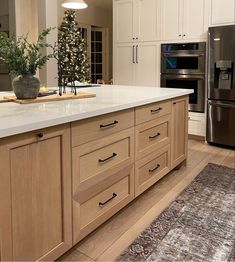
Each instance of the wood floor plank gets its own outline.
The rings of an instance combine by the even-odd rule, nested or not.
[[[189,148],[187,166],[183,167],[179,170],[173,171],[161,180],[155,185],[135,200],[104,224],[77,245],[76,250],[94,260],[107,261],[111,261],[115,259],[152,221],[184,190],[209,162],[231,166],[233,166],[233,153],[231,150],[223,149],[211,146],[202,141],[189,140]]]

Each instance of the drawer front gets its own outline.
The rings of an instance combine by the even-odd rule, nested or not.
[[[164,146],[170,143],[170,135],[171,129],[170,124],[171,126],[171,120],[170,116],[166,116],[149,122],[138,126],[136,128],[136,155],[137,159],[144,157],[147,154],[157,150],[163,146]]]
[[[98,139],[105,137],[120,131],[134,126],[134,108],[129,110],[121,111],[122,112],[113,113],[102,116],[97,117],[72,123],[72,145],[73,147]]]
[[[104,172],[113,173],[111,172],[116,172],[127,165],[129,165],[133,162],[134,158],[134,129],[132,128],[123,131],[118,134],[113,135],[106,138],[101,139],[98,141],[91,142],[81,146],[73,148],[73,172],[76,179],[75,183],[79,184],[84,182],[89,183],[91,179],[96,179],[94,178],[102,174],[102,178]]]
[[[138,125],[145,122],[156,119],[163,116],[170,114],[171,114],[172,109],[172,105],[171,101],[168,101],[160,103],[155,103],[145,106],[137,108],[135,114],[135,124]]]
[[[75,191],[73,202],[73,208],[74,214],[73,221],[74,225],[73,229],[74,233],[74,244],[83,238],[92,231],[126,205],[132,200],[134,199],[134,169],[133,165],[124,169],[110,177],[106,180],[92,187],[85,191],[82,185],[78,190],[78,197]]]
[[[158,151],[154,152],[143,159],[136,163],[136,171],[135,192],[136,196],[137,196],[143,192],[148,188],[155,183],[170,171],[170,145],[167,146]]]

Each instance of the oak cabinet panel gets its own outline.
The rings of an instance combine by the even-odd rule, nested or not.
[[[2,178],[7,186],[1,192],[4,198],[10,198],[11,207],[1,203],[1,207],[4,215],[1,225],[3,231],[7,231],[8,237],[1,236],[5,246],[1,254],[3,260],[24,261],[51,260],[56,259],[65,252],[72,246],[71,225],[71,183],[70,150],[70,132],[69,127],[58,127],[44,130],[38,134],[34,132],[23,135],[10,138],[5,140],[3,145],[0,146],[1,166],[5,171]],[[7,221],[11,221],[10,225]]]
[[[187,145],[188,137],[188,98],[185,97],[180,99],[176,99],[173,101],[172,118],[172,126],[171,157],[171,161],[172,163],[171,168],[175,167],[184,161],[187,157],[187,151],[188,143]]]

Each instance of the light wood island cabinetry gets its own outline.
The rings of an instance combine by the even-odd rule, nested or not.
[[[173,169],[187,159],[187,148],[188,96],[183,96],[176,99],[171,99],[117,112],[77,121],[63,125],[1,139],[0,148],[1,179],[0,190],[0,240],[1,260],[22,261],[55,260],[63,254],[87,235]]]
[[[0,198],[0,227],[1,261],[25,261],[52,260],[59,256],[72,247],[71,192],[71,168],[70,133],[69,125],[65,125],[15,136],[1,140],[0,149],[0,165],[1,169]]]

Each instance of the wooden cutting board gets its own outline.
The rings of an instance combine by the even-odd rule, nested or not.
[[[95,96],[97,95],[92,93],[78,92],[76,96],[74,94],[70,93],[64,94],[61,96],[57,94],[43,97],[39,97],[36,99],[30,99],[22,100],[18,99],[14,96],[8,96],[4,97],[4,99],[0,101],[8,102],[14,102],[20,104],[26,104],[41,103],[46,102],[61,101],[66,100],[81,99],[97,97]]]

